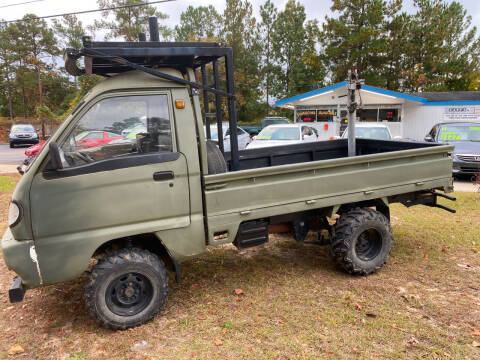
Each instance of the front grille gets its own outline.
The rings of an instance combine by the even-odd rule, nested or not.
[[[478,155],[469,155],[459,154],[455,156],[459,159],[459,160],[469,162],[480,162],[480,154]]]

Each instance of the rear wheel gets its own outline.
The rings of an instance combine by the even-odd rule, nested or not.
[[[14,145],[11,141],[10,144],[10,148],[14,148]]]
[[[349,273],[353,274],[366,275],[372,273],[381,268],[388,258],[393,245],[393,236],[391,227],[388,219],[381,213],[369,208],[355,208],[341,215],[333,229],[331,241],[330,245],[332,254],[337,264]]]
[[[91,273],[85,289],[84,297],[86,305],[90,312],[101,325],[117,330],[129,328],[140,325],[150,320],[158,313],[165,303],[168,295],[169,287],[167,270],[164,264],[158,257],[146,250],[134,248],[125,249],[112,253],[97,263]]]

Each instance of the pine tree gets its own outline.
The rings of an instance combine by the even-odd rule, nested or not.
[[[280,12],[274,24],[272,36],[274,61],[277,71],[275,75],[275,83],[273,88],[273,92],[276,97],[282,97],[295,95],[316,88],[318,84],[322,82],[324,75],[319,56],[316,51],[315,46],[318,40],[319,31],[317,21],[306,22],[306,15],[304,6],[294,0],[289,0],[286,4],[284,10]]]
[[[405,78],[405,89],[417,91],[421,90],[428,91],[467,90],[470,76],[479,69],[479,61],[480,41],[476,34],[476,27],[471,27],[471,18],[460,4],[456,2],[449,4],[442,0],[415,0],[415,5],[418,10],[409,23],[409,39],[406,50],[406,56],[407,60]]]
[[[272,58],[273,52],[273,45],[272,38],[274,25],[278,15],[278,11],[274,4],[269,0],[267,0],[260,8],[261,21],[259,24],[259,29],[261,38],[263,62],[262,69],[263,87],[265,91],[267,108],[267,114],[269,113],[270,107],[270,101],[271,89],[274,78],[273,74],[276,70],[273,64]]]
[[[220,29],[220,25],[222,21],[221,16],[212,5],[207,6],[201,6],[197,7],[189,6],[186,11],[183,12],[180,17],[180,25],[175,26],[175,37],[177,41],[198,41],[203,39],[214,40],[219,39]]]
[[[362,75],[369,84],[380,86],[386,86],[385,82],[382,76],[382,70],[387,61],[388,44],[387,39],[387,25],[400,9],[401,0],[386,1],[382,0],[334,0],[331,10],[340,12],[339,18],[327,17],[323,28],[324,34],[322,42],[325,47],[326,58],[330,59],[329,68],[333,81],[337,82],[345,80],[348,70],[354,67],[358,67]]]
[[[109,10],[102,11],[103,20],[95,20],[94,25],[89,28],[93,31],[101,29],[111,30],[105,36],[106,39],[122,38],[126,41],[134,41],[138,40],[138,34],[143,33],[148,33],[148,17],[155,16],[160,20],[165,20],[169,16],[161,12],[151,5],[147,5]],[[107,9],[118,6],[139,4],[139,0],[96,0],[100,9]],[[160,24],[159,31],[163,38],[168,39],[172,34],[170,29]],[[113,19],[109,20],[110,19],[113,15]]]
[[[260,39],[252,7],[249,1],[243,0],[227,0],[226,6],[223,16],[223,30],[221,36],[233,49],[234,57],[235,77],[238,111],[238,117],[240,121],[248,121],[250,116],[256,116],[260,94],[259,90],[261,79],[258,73],[259,66],[261,59],[261,52]]]

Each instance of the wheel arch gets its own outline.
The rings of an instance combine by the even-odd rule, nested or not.
[[[158,256],[165,264],[168,270],[175,273],[176,282],[179,283],[181,275],[181,268],[179,262],[172,256],[170,254],[167,248],[163,243],[160,238],[153,233],[145,233],[126,237],[114,239],[105,242],[98,247],[93,253],[92,258],[100,258],[111,251],[126,248],[133,248],[133,247],[147,250]]]

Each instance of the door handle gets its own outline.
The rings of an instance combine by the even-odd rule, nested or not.
[[[155,172],[153,175],[154,182],[155,181],[163,181],[170,180],[174,179],[174,172],[170,171],[167,171],[163,172]]]

